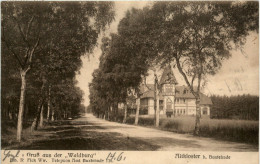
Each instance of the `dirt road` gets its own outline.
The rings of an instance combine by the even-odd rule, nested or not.
[[[202,151],[258,151],[258,147],[254,145],[232,142],[216,140],[211,138],[197,137],[187,134],[178,134],[176,133],[163,131],[155,129],[131,125],[127,125],[108,121],[96,118],[90,114],[86,114],[85,116],[75,120],[65,121],[60,125],[55,125],[41,130],[35,134],[36,140],[34,136],[27,145],[20,145],[18,149],[40,149],[44,150],[48,149],[55,150],[141,150],[146,151],[150,150],[167,151],[191,151],[195,150]]]

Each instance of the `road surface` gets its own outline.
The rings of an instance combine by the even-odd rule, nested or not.
[[[254,145],[225,141],[218,140],[210,138],[198,137],[188,134],[179,134],[155,129],[117,123],[99,119],[90,114],[87,114],[83,117],[69,121],[64,121],[43,129],[35,133],[33,138],[29,138],[27,143],[19,146],[18,149],[37,150],[37,149],[42,150],[129,150],[152,151],[254,151],[258,151],[258,147]]]

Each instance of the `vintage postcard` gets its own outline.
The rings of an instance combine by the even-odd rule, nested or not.
[[[259,162],[259,1],[253,1],[1,1],[1,164],[25,164],[46,163],[50,164],[107,163],[131,164],[142,163],[158,164],[163,163],[226,163],[235,164],[246,163],[255,164]]]

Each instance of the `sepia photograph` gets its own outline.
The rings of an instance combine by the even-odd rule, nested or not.
[[[1,1],[1,151],[1,163],[85,163],[137,163],[142,161],[141,157],[150,159],[149,163],[187,163],[197,159],[215,163],[231,160],[240,155],[254,163],[258,163],[259,141],[259,1],[253,1]],[[160,162],[152,157],[157,153],[165,157]],[[130,158],[135,158],[139,162],[133,162]]]

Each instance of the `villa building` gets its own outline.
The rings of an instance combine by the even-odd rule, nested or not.
[[[160,114],[165,114],[170,112],[171,113],[175,115],[196,115],[196,100],[193,94],[192,94],[187,86],[179,86],[171,68],[172,67],[167,67],[164,71],[159,83],[162,88],[160,93],[159,96]],[[148,84],[146,85],[142,85],[141,89],[142,95],[140,101],[140,108],[142,111],[141,113],[145,114],[152,115],[155,113],[154,106],[154,84]],[[200,101],[201,115],[210,115],[210,108],[212,104],[212,103],[211,99],[202,93],[200,93]]]

